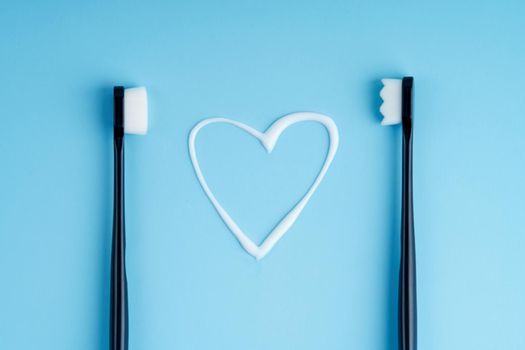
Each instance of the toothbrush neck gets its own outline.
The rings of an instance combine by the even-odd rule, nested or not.
[[[403,134],[404,140],[411,143],[412,139],[412,131],[413,127],[412,118],[410,117],[404,117],[402,122]]]

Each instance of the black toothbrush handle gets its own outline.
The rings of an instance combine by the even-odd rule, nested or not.
[[[402,117],[403,139],[403,158],[402,181],[402,216],[401,239],[401,254],[399,288],[399,350],[417,350],[417,308],[416,285],[416,261],[413,205],[412,180],[412,143],[413,128],[412,101],[413,77],[404,77],[402,83]]]
[[[124,117],[123,113],[124,87],[114,87],[114,206],[111,265],[110,324],[110,350],[128,350],[128,307],[127,284],[125,262],[125,228],[124,205],[124,145],[123,141],[124,131]]]

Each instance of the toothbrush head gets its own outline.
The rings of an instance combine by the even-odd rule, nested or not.
[[[382,119],[381,125],[393,125],[401,123],[402,119],[402,79],[382,79],[383,88],[380,91],[380,96],[383,101],[382,105],[380,107],[380,111],[383,116],[383,121]]]
[[[145,87],[135,87],[133,88],[128,88],[124,89],[123,119],[124,133],[131,134],[139,134],[143,135],[147,133],[148,127],[148,113],[147,92]]]
[[[380,92],[380,97],[382,98],[383,102],[380,107],[380,111],[383,116],[382,125],[393,125],[403,123],[412,118],[412,95],[413,77],[405,77],[402,79],[382,79],[383,87]]]

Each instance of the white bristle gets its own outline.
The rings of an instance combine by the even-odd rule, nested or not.
[[[124,132],[131,134],[146,134],[148,129],[148,112],[147,93],[145,87],[137,87],[133,88],[126,88],[124,91]]]
[[[382,79],[383,87],[380,92],[380,97],[384,100],[380,107],[380,111],[384,118],[381,123],[383,125],[390,125],[397,124],[401,123],[402,119],[402,79]]]

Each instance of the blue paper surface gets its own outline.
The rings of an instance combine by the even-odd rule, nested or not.
[[[45,1],[2,1],[0,14],[0,349],[88,350],[108,348],[109,271],[112,212],[112,85],[147,86],[150,106],[150,131],[145,137],[131,136],[126,139],[127,256],[130,306],[130,349],[273,349],[395,349],[397,345],[397,282],[399,257],[401,128],[379,126],[379,78],[415,76],[414,179],[420,349],[525,349],[525,233],[523,222],[525,203],[525,120],[524,103],[525,49],[522,1],[142,1]],[[189,160],[187,141],[189,130],[204,117],[231,117],[264,131],[275,119],[294,111],[314,111],[330,115],[339,127],[341,142],[332,167],[296,223],[269,255],[259,262],[245,253],[220,219],[200,187]],[[230,126],[211,126],[200,133],[196,148],[208,182],[230,214],[259,243],[311,184],[326,154],[327,134],[321,126],[307,122],[287,129],[270,156],[254,139]]]

